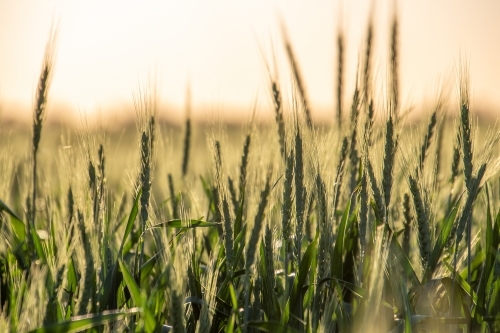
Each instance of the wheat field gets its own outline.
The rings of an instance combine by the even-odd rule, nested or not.
[[[286,93],[276,72],[269,69],[267,87],[274,123],[262,124],[253,119],[239,126],[194,123],[188,110],[183,127],[177,128],[159,121],[153,92],[146,89],[135,95],[136,125],[115,131],[85,125],[55,129],[44,124],[56,49],[54,34],[49,38],[37,89],[31,127],[0,132],[0,332],[444,332],[500,332],[500,194],[498,146],[500,131],[479,122],[471,107],[469,68],[463,62],[457,72],[456,94],[438,93],[435,102],[417,122],[408,120],[409,111],[401,102],[398,81],[398,20],[392,19],[388,82],[374,81],[372,48],[373,26],[369,23],[358,67],[359,76],[352,96],[346,96],[344,84],[344,34],[337,33],[336,93],[331,127],[315,123],[291,40],[283,34],[283,48],[290,62],[291,92]],[[388,88],[384,97],[375,93],[381,85]]]

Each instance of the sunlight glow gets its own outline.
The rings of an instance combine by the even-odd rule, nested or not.
[[[366,0],[349,1],[253,1],[237,2],[225,0],[153,1],[78,1],[20,0],[0,2],[0,99],[4,115],[9,116],[9,109],[18,106],[29,116],[44,47],[52,23],[56,23],[59,32],[56,67],[51,93],[51,102],[64,105],[73,110],[95,111],[125,104],[132,105],[132,93],[142,83],[156,77],[162,102],[180,106],[184,104],[186,85],[190,82],[195,106],[210,108],[224,106],[238,106],[249,110],[258,95],[261,100],[268,100],[265,66],[258,45],[264,46],[266,61],[272,62],[272,47],[278,53],[280,76],[287,77],[289,69],[285,60],[279,26],[279,17],[285,22],[299,62],[313,107],[327,112],[333,105],[335,62],[335,35],[337,27],[342,26],[347,36],[347,63],[346,84],[349,90],[353,86],[359,51],[363,44],[371,2]],[[478,3],[450,0],[438,1],[400,1],[397,6],[401,24],[400,49],[402,100],[410,105],[426,96],[433,98],[438,80],[454,82],[454,74],[460,55],[465,55],[470,63],[473,93],[479,104],[500,112],[500,46],[496,32],[500,31],[500,2],[491,0]],[[386,75],[389,23],[393,1],[373,1],[376,26],[374,75],[381,90]]]

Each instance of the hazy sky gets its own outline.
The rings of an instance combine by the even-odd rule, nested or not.
[[[370,2],[374,7],[376,41],[374,72],[377,89],[383,90],[385,85],[389,27],[393,1],[327,1],[215,0],[95,1],[0,0],[0,106],[4,115],[9,115],[15,105],[30,113],[46,41],[53,21],[57,21],[59,30],[56,67],[50,97],[50,104],[64,104],[73,112],[83,110],[90,113],[99,110],[104,111],[120,104],[133,106],[133,92],[150,80],[156,79],[160,102],[183,106],[185,98],[186,84],[190,82],[195,108],[230,109],[234,104],[250,110],[257,96],[263,105],[268,102],[266,72],[258,44],[262,44],[267,60],[271,60],[273,46],[280,64],[280,76],[286,80],[289,76],[287,63],[283,61],[283,45],[279,30],[279,16],[285,21],[314,110],[333,106],[335,62],[335,34],[339,26],[343,28],[347,37],[346,86],[352,89],[359,49],[364,42]],[[500,116],[500,0],[428,0],[412,1],[398,1],[400,24],[400,65],[402,97],[404,105],[418,104],[424,97],[433,98],[441,81],[450,81],[454,95],[457,69],[460,58],[466,58],[470,66],[473,99],[477,105],[489,104]]]

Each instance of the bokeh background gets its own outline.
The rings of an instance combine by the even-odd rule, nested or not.
[[[289,76],[288,64],[284,55],[279,20],[286,25],[307,88],[314,119],[329,121],[334,119],[335,64],[336,50],[335,38],[338,27],[344,31],[347,43],[345,84],[348,96],[354,85],[358,55],[363,46],[370,12],[375,24],[375,54],[374,73],[377,89],[383,92],[385,85],[390,16],[396,11],[400,20],[400,73],[403,107],[417,106],[435,97],[439,87],[446,86],[455,93],[456,75],[460,61],[469,63],[474,111],[495,116],[500,115],[500,2],[496,0],[384,1],[355,0],[351,1],[274,1],[266,0],[244,1],[214,0],[96,1],[0,0],[0,119],[31,119],[33,101],[45,45],[52,25],[58,28],[57,58],[50,96],[48,118],[77,119],[83,114],[125,118],[133,116],[133,93],[149,82],[155,84],[162,116],[174,121],[182,121],[188,83],[191,88],[193,117],[201,119],[210,118],[215,114],[226,119],[248,119],[254,104],[258,105],[259,115],[272,118],[272,112],[265,111],[270,103],[264,59],[269,62],[276,56],[280,78],[286,81]]]

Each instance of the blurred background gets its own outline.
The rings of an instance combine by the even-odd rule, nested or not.
[[[363,48],[371,7],[375,25],[374,76],[376,89],[382,93],[386,87],[387,67],[391,15],[396,11],[400,21],[399,45],[401,99],[405,108],[415,107],[435,99],[439,87],[449,87],[451,99],[456,99],[456,80],[460,62],[469,63],[473,109],[482,114],[500,115],[500,0],[468,1],[464,0],[378,1],[361,0],[347,1],[312,0],[308,1],[272,0],[237,1],[221,0],[83,1],[16,0],[0,1],[0,122],[15,119],[31,119],[32,107],[46,42],[52,25],[58,28],[57,53],[54,75],[49,97],[48,119],[78,120],[83,115],[125,119],[133,116],[133,94],[150,82],[156,87],[160,116],[178,123],[184,118],[187,85],[191,90],[193,118],[209,119],[215,116],[230,120],[248,120],[255,104],[261,117],[273,119],[265,62],[272,63],[275,56],[281,80],[287,82],[290,76],[280,29],[280,20],[285,24],[297,58],[311,104],[313,118],[318,121],[332,122],[335,117],[334,102],[336,59],[336,33],[340,27],[346,36],[346,71],[345,76],[346,104],[354,85],[359,52]]]

